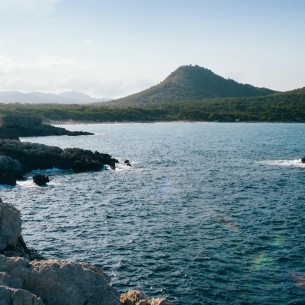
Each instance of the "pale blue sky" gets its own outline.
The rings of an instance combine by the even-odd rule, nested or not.
[[[283,91],[305,86],[305,0],[258,0],[254,1],[240,0],[65,0],[0,0],[0,91],[8,90],[53,92],[57,93],[69,90],[80,91],[99,97],[119,97],[145,89],[159,82],[181,65],[191,64],[205,67],[226,78],[232,78],[240,82]]]

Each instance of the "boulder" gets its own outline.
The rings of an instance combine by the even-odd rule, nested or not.
[[[0,155],[0,184],[15,185],[16,185],[16,177],[21,176],[22,170],[22,168],[20,162],[8,156],[4,155]]]
[[[130,161],[129,160],[125,160],[124,162],[127,166],[131,166]]]
[[[46,185],[47,182],[50,182],[50,180],[48,176],[43,174],[35,174],[33,177],[33,179],[34,183],[38,185],[38,186],[42,186]]]
[[[122,305],[172,305],[172,303],[164,298],[148,299],[146,295],[142,292],[138,290],[129,290],[129,291],[123,294],[121,294],[120,299]]]

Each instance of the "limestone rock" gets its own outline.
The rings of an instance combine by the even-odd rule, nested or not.
[[[153,299],[149,300],[146,296],[145,294],[138,290],[129,290],[129,291],[125,293],[120,296],[120,300],[123,305],[171,305],[173,304],[169,301],[165,299],[159,299],[161,298]]]
[[[10,258],[0,255],[0,281],[5,285],[10,288],[26,290],[33,295],[39,297],[48,305],[81,305],[85,304],[90,305],[120,305],[119,299],[116,291],[110,285],[110,278],[99,268],[82,263],[77,263],[58,260],[50,260],[32,261],[22,258],[12,257]],[[0,300],[2,300],[2,296],[0,292]]]
[[[46,305],[42,302],[41,298],[39,298],[35,295],[25,290],[21,289],[15,289],[4,285],[0,281],[0,304],[3,305]]]
[[[19,238],[21,235],[21,219],[19,210],[7,203],[0,203],[0,250],[4,249],[8,246],[13,247],[17,245],[18,243]]]
[[[125,293],[120,296],[120,300],[123,305],[148,305],[148,300],[146,296],[140,291],[138,290],[129,290],[129,291]]]

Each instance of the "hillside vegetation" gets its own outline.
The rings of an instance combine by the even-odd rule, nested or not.
[[[130,105],[138,105],[150,103],[168,103],[180,101],[196,101],[204,99],[220,97],[237,97],[262,96],[274,93],[276,91],[264,88],[259,88],[246,84],[241,84],[233,80],[224,78],[207,69],[197,66],[181,66],[167,77],[163,82],[146,90],[140,92],[111,102],[111,104]]]
[[[154,87],[134,95],[108,103],[87,105],[39,104],[0,104],[0,114],[38,117],[46,121],[67,121],[98,122],[127,122],[174,121],[179,120],[202,121],[216,121],[231,122],[236,121],[305,122],[305,88],[280,93],[267,89],[240,84],[232,80],[226,80],[210,71],[199,67],[184,66],[179,68],[168,77],[165,81]],[[164,98],[169,95],[172,98]],[[206,84],[200,87],[202,83]]]
[[[99,122],[116,122],[137,121],[141,122],[154,121],[170,121],[179,120],[202,121],[224,121],[230,122],[238,120],[243,121],[267,121],[271,122],[280,121],[284,121],[305,122],[305,88],[301,89],[295,90],[284,93],[278,93],[266,96],[250,97],[218,98],[199,100],[201,101],[180,101],[169,103],[151,103],[134,106],[132,105],[107,105],[103,104],[99,105],[62,105],[50,104],[44,105],[32,104],[0,104],[0,113],[10,115],[17,115],[34,116],[39,117],[46,121],[67,121],[72,120],[76,121]]]

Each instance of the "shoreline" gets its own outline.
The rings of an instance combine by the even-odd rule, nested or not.
[[[177,121],[126,121],[106,122],[84,121],[53,121],[45,122],[45,124],[48,124],[54,126],[80,125],[115,125],[138,124],[162,124],[183,123],[181,124],[190,123],[213,123],[236,124],[245,124],[249,123],[256,124],[305,124],[305,122],[287,121],[277,121],[273,122],[269,121],[241,121],[237,122],[227,121],[198,121],[184,120],[181,120]]]

